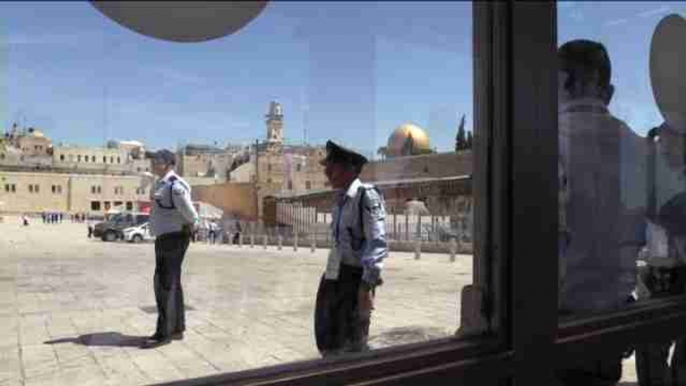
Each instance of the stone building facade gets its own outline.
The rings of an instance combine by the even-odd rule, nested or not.
[[[61,144],[55,145],[42,131],[35,129],[19,130],[15,124],[11,131],[7,132],[0,143],[0,212],[33,213],[47,211],[56,211],[68,213],[102,213],[115,208],[122,210],[138,210],[141,202],[149,201],[149,189],[142,189],[140,173],[153,169],[149,160],[145,159],[143,144],[134,141],[126,142],[111,141],[104,147],[95,147],[73,146]]]
[[[136,176],[119,176],[99,174],[76,174],[49,172],[16,172],[0,171],[0,200],[3,204],[0,208],[1,212],[25,213],[35,213],[45,211],[58,211],[68,213],[103,213],[118,206],[121,210],[138,210],[140,202],[149,200],[149,189],[140,189],[141,179]]]

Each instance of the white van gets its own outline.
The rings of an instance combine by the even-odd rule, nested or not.
[[[124,240],[134,243],[139,243],[145,241],[151,241],[156,238],[151,234],[150,229],[149,223],[145,223],[137,226],[127,228],[123,230]]]

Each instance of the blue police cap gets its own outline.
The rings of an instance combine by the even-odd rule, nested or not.
[[[154,152],[146,151],[146,158],[154,159],[155,160],[159,160],[165,163],[165,164],[176,165],[176,155],[171,151],[166,149],[162,149]]]
[[[367,158],[360,154],[352,150],[339,145],[330,140],[326,144],[327,155],[325,159],[321,160],[319,164],[325,165],[330,162],[333,163],[342,163],[352,165],[359,169],[368,162]]]

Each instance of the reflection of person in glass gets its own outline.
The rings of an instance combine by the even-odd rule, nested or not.
[[[575,315],[620,309],[633,300],[632,293],[636,285],[636,261],[639,248],[645,242],[641,232],[644,227],[644,211],[645,205],[641,164],[643,140],[623,122],[612,115],[607,109],[615,90],[611,82],[611,63],[605,47],[601,43],[585,40],[573,40],[561,46],[558,51],[559,66],[559,128],[560,162],[562,181],[566,182],[564,197],[564,214],[566,237],[560,251],[562,268],[560,282],[560,315]],[[558,370],[557,376],[562,385],[608,385],[617,383],[621,377],[623,351],[619,352],[577,367]]]
[[[686,131],[674,129],[665,123],[651,130],[648,136],[649,145],[653,146],[650,153],[650,161],[651,171],[648,183],[649,194],[648,227],[646,248],[642,252],[647,265],[641,269],[640,276],[643,292],[639,292],[639,298],[658,298],[686,294]],[[672,342],[654,343],[637,347],[636,354],[637,377],[642,386],[682,384],[686,381],[686,374],[682,368],[685,364],[686,346],[683,341],[677,341],[671,363],[667,363]]]
[[[385,235],[385,205],[381,195],[374,186],[362,183],[358,178],[363,166],[367,162],[366,158],[355,152],[328,141],[326,146],[328,155],[321,163],[326,167],[325,172],[331,186],[337,190],[336,199],[337,203],[333,210],[332,231],[335,242],[328,259],[326,271],[321,280],[317,296],[315,315],[315,333],[318,347],[323,356],[335,355],[340,353],[365,351],[369,349],[367,342],[372,311],[374,307],[375,288],[381,284],[381,270],[388,251]]]

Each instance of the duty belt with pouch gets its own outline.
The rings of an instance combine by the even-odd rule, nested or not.
[[[190,237],[192,234],[192,229],[190,224],[184,224],[181,231],[184,235]]]

